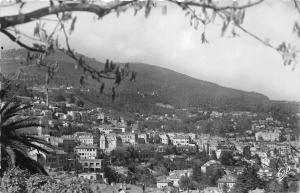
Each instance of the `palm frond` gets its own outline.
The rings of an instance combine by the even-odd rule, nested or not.
[[[13,120],[9,121],[11,120],[7,121],[9,120],[4,121],[2,118],[1,122],[2,120],[1,126],[4,127],[10,127],[12,128],[20,124],[28,123],[37,124],[39,125],[36,126],[43,126],[41,125],[40,125],[37,123],[37,119],[34,117],[27,117],[25,118],[21,118],[18,120]]]
[[[1,107],[0,112],[1,113],[3,113],[8,107],[10,105],[14,103],[14,101],[16,101],[15,97],[10,98],[8,101],[4,102],[4,105]]]
[[[29,147],[35,148],[36,149],[42,152],[49,153],[50,151],[48,150],[53,150],[54,148],[53,146],[46,141],[42,139],[36,137],[30,136],[21,136],[22,140],[21,142],[25,145]]]
[[[2,131],[6,131],[11,132],[9,131],[14,131],[25,128],[35,127],[39,127],[40,125],[40,124],[32,122],[22,122],[14,124],[10,124],[3,126],[2,127]]]
[[[32,173],[42,173],[47,175],[47,173],[43,167],[36,161],[32,159],[28,156],[28,151],[31,149],[36,149],[41,152],[49,153],[53,150],[53,146],[46,141],[40,138],[36,137],[20,132],[20,129],[42,126],[37,121],[37,117],[21,117],[19,118],[16,116],[21,115],[22,111],[28,109],[32,107],[32,105],[25,105],[15,102],[11,101],[6,102],[0,109],[1,119],[0,125],[1,131],[1,150],[3,151],[1,157],[1,164],[6,167],[17,166],[24,169],[28,169]]]
[[[32,107],[32,105],[23,105],[17,102],[9,102],[11,101],[7,102],[8,104],[9,105],[5,105],[4,104],[5,108],[1,108],[1,112],[2,118],[3,120],[7,120],[9,116],[10,118],[12,114],[13,115],[18,112],[22,112],[20,111],[28,109]]]
[[[37,162],[29,157],[28,155],[23,153],[24,152],[16,151],[15,150],[16,158],[16,166],[18,166],[22,169],[27,169],[31,174],[40,173],[48,176],[48,174],[42,165]]]
[[[11,164],[14,168],[15,165],[16,155],[14,151],[10,146],[6,146],[5,149],[5,150],[9,156],[11,161]]]

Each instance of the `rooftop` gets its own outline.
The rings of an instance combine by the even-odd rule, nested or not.
[[[94,148],[98,149],[99,147],[95,145],[86,145],[82,144],[80,145],[75,147],[76,149],[85,148],[85,149],[90,148]]]

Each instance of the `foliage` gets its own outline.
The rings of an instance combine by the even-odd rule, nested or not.
[[[224,172],[221,168],[216,167],[210,168],[206,170],[206,173],[202,173],[201,168],[202,165],[208,161],[208,157],[207,156],[205,157],[206,154],[203,155],[202,159],[197,158],[196,160],[193,160],[192,168],[193,170],[192,175],[191,177],[193,182],[195,182],[196,187],[199,189],[203,189],[204,187],[211,186],[215,186],[217,182],[217,180],[223,176]]]
[[[245,169],[243,173],[237,178],[237,182],[234,187],[234,192],[239,193],[248,193],[248,191],[253,190],[257,188],[264,188],[265,186],[265,182],[260,179],[257,174],[257,169],[253,167],[250,166]]]
[[[130,165],[132,166],[128,169],[131,171],[131,175],[133,175],[136,180],[135,179],[135,183],[141,184],[145,184],[147,186],[155,186],[156,184],[156,180],[154,176],[152,174],[148,168],[142,167],[137,167],[134,165]]]
[[[138,154],[136,150],[131,146],[130,146],[126,148],[118,148],[114,149],[111,153],[112,163],[118,165],[122,165],[127,166],[131,164],[129,163],[133,163],[139,160]]]
[[[54,101],[59,102],[61,102],[66,101],[65,97],[62,95],[57,95],[54,97]]]
[[[225,183],[224,183],[222,187],[222,192],[224,193],[228,193],[229,189],[228,185]]]
[[[15,167],[6,172],[5,171],[1,180],[1,188],[3,193],[20,193],[24,192],[25,189],[26,191],[26,185],[25,181],[29,178],[30,174],[28,171],[22,170],[16,167]]]
[[[118,173],[114,170],[111,168],[107,166],[107,167],[104,168],[104,175],[106,179],[107,177],[107,181],[110,185],[112,182],[119,182],[119,180]]]
[[[34,148],[42,152],[49,152],[44,147],[52,148],[52,146],[45,141],[41,139],[27,134],[19,131],[22,129],[26,129],[32,127],[37,127],[41,125],[37,121],[35,117],[25,117],[20,116],[22,112],[31,108],[31,105],[25,105],[17,102],[9,101],[5,102],[0,111],[2,117],[0,125],[1,127],[1,169],[5,170],[10,167],[18,166],[22,169],[28,169],[32,173],[42,173],[46,174],[46,172],[42,166],[28,156],[27,152],[30,148]]]
[[[230,151],[222,151],[220,156],[220,160],[221,164],[226,166],[230,166],[234,165],[235,161],[233,158],[233,153]]]
[[[31,192],[47,193],[51,192],[56,193],[92,193],[90,186],[90,182],[86,180],[78,178],[72,179],[69,181],[65,180],[65,181],[56,180],[44,175],[30,175],[29,171],[22,170],[18,168],[12,168],[12,169],[4,173],[1,183],[1,189],[3,193],[33,193]]]
[[[179,184],[180,189],[186,190],[190,190],[189,189],[191,183],[191,179],[190,178],[186,176],[182,176],[180,179]]]

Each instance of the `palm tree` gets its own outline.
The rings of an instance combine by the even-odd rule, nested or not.
[[[9,168],[16,166],[20,167],[22,169],[27,169],[31,173],[40,173],[47,174],[44,168],[39,163],[32,159],[28,155],[28,151],[31,149],[36,149],[41,152],[45,153],[49,153],[49,148],[52,149],[52,146],[44,140],[37,137],[26,134],[25,130],[31,127],[41,126],[37,121],[36,117],[26,117],[22,116],[22,111],[30,109],[33,105],[25,105],[15,101],[11,100],[2,104],[0,109],[1,119],[0,123],[1,133],[0,143],[1,147],[1,173]]]

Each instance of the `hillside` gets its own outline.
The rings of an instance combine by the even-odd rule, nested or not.
[[[96,80],[89,79],[85,87],[91,89],[88,95],[80,92],[75,94],[81,97],[87,104],[104,106],[108,105],[113,107],[117,110],[125,109],[130,112],[139,111],[150,111],[163,108],[156,105],[158,103],[171,105],[180,108],[196,107],[209,108],[213,108],[225,110],[253,110],[261,107],[268,103],[269,99],[265,96],[261,94],[252,92],[247,92],[230,88],[223,87],[213,83],[199,80],[171,70],[151,65],[140,63],[131,63],[130,68],[137,72],[137,82],[123,81],[119,87],[116,101],[112,103],[110,98],[111,90],[110,82],[105,81],[106,86],[104,95],[99,95],[99,89],[100,85]],[[25,61],[27,52],[24,50],[11,50],[4,52],[4,58],[7,58],[3,62],[2,72],[6,74],[13,73],[17,73],[18,69],[22,69],[19,77],[28,86],[43,85],[45,81],[45,68],[34,65],[26,66],[22,60]],[[82,70],[74,68],[74,62],[67,56],[57,53],[47,58],[48,62],[60,61],[60,66],[51,84],[53,86],[58,86],[62,85],[79,87],[79,79],[83,74]],[[89,64],[97,68],[102,69],[104,65],[102,63],[90,58],[86,58]]]

